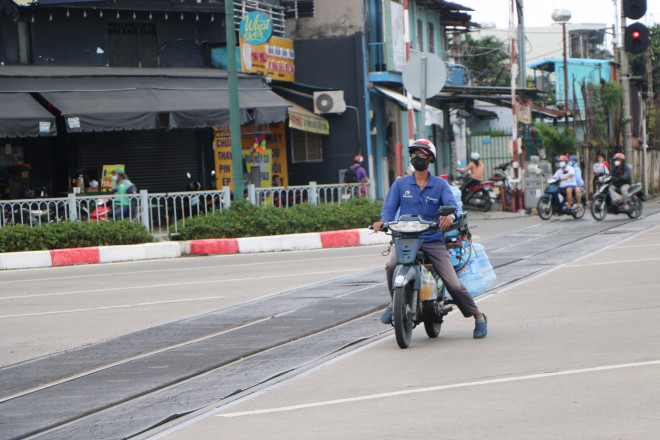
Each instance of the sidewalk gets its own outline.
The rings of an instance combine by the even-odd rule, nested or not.
[[[170,241],[132,245],[106,246],[38,251],[6,253],[0,253],[0,270],[40,268],[47,267],[88,264],[122,262],[171,258],[193,255],[207,255],[307,250],[327,248],[386,244],[390,243],[390,237],[384,234],[376,234],[366,229],[357,229],[298,234],[241,238],[235,239],[208,239],[184,241]],[[469,221],[480,220],[490,220],[528,217],[527,215],[498,211],[481,212],[468,210]]]

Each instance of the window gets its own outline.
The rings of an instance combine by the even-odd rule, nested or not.
[[[292,163],[311,162],[322,162],[322,146],[321,135],[293,129],[294,130],[290,130],[292,141]]]
[[[433,53],[435,53],[435,42],[434,27],[433,23],[428,23],[428,52]]]
[[[424,32],[423,22],[421,19],[417,19],[417,48],[420,52],[424,51],[423,42],[423,30]]]
[[[284,9],[285,13],[285,18],[292,18],[296,19],[300,18],[315,17],[314,0],[290,0],[288,1],[282,1],[281,4]]]
[[[109,63],[111,67],[158,67],[158,56],[156,30],[156,23],[128,22],[110,22],[107,27],[108,33]]]

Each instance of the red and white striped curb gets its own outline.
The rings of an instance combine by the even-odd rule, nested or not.
[[[374,234],[366,229],[328,231],[328,232],[228,239],[210,239],[179,242],[174,241],[133,245],[93,247],[10,253],[0,253],[0,270],[36,268],[73,265],[133,261],[180,257],[184,255],[208,255],[303,250],[381,244],[389,244],[390,238],[384,234]]]

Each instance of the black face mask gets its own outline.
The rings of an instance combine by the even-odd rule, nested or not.
[[[416,157],[411,160],[411,162],[412,166],[418,171],[423,171],[427,169],[428,167],[428,163],[426,163],[426,159],[422,159],[421,157]]]

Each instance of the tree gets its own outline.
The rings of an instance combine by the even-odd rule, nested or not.
[[[541,135],[543,140],[543,146],[547,153],[548,159],[552,161],[557,156],[568,154],[573,154],[576,152],[578,143],[572,130],[568,129],[564,131],[560,132],[556,128],[543,123],[538,123],[533,125]]]
[[[500,86],[505,87],[510,85],[510,73],[509,68],[506,62],[509,58],[505,43],[492,36],[488,36],[480,39],[474,39],[468,34],[466,40],[465,52],[462,56],[462,63],[469,69],[474,81],[474,85],[485,86]]]

